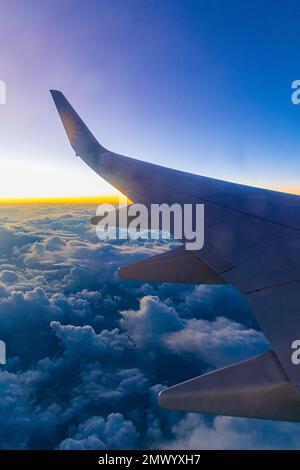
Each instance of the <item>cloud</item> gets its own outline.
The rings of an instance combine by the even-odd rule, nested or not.
[[[260,420],[253,420],[238,418],[223,417],[219,416],[210,422],[200,415],[190,413],[172,427],[173,439],[162,444],[160,448],[169,449],[192,449],[215,450],[222,449],[226,450],[235,449],[249,450],[256,449],[299,449],[299,444],[300,432],[299,425],[295,423],[284,423]]]
[[[6,287],[6,285],[1,282],[0,283],[0,299],[6,297],[10,294],[10,290]]]
[[[141,298],[138,311],[129,310],[120,312],[123,318],[120,322],[121,327],[127,332],[139,348],[154,348],[167,349],[179,355],[186,357],[191,361],[196,358],[200,359],[212,367],[219,367],[248,358],[267,349],[268,344],[263,334],[255,329],[246,327],[241,324],[220,316],[212,321],[200,319],[190,319],[180,318],[176,310],[166,302],[162,302],[158,297],[148,295]]]
[[[168,332],[177,331],[183,328],[184,324],[183,320],[180,319],[174,308],[166,306],[158,297],[150,296],[144,296],[140,301],[140,307],[138,311],[129,310],[120,312],[123,317],[119,324],[126,330],[127,330],[138,346],[145,347],[160,341],[162,335]]]
[[[60,449],[65,450],[70,450],[74,449],[87,450],[96,449],[100,450],[109,449],[129,449],[133,448],[138,438],[138,434],[132,422],[124,419],[121,413],[112,413],[105,419],[99,416],[92,417],[80,425],[74,435],[74,437],[65,439],[60,445]]]
[[[5,283],[8,284],[13,284],[17,282],[18,280],[18,275],[13,271],[8,270],[4,269],[0,274],[0,280]]]
[[[228,285],[223,286],[199,285],[187,292],[182,300],[181,311],[181,315],[187,318],[193,318],[199,314],[204,319],[211,319],[217,317],[225,317],[237,321],[243,318],[243,323],[247,325],[257,327],[255,319],[253,316],[249,305],[243,296],[233,287]]]
[[[188,355],[192,358],[200,358],[206,362],[217,368],[235,362],[242,360],[266,350],[269,346],[263,334],[260,332],[251,328],[247,328],[239,323],[234,322],[224,317],[219,317],[214,321],[192,319],[187,321],[185,328],[181,330],[167,335],[164,339],[165,343],[174,351],[180,354]]]
[[[38,384],[42,379],[42,374],[38,371],[27,370],[26,372],[15,373],[4,371],[0,371],[0,386],[1,400],[0,404],[1,424],[0,436],[1,444],[1,449],[22,449],[51,448],[54,439],[58,429],[63,423],[63,413],[61,407],[54,402],[44,406],[40,406],[36,401],[35,395]]]
[[[248,357],[268,346],[259,330],[248,307],[239,295],[230,287],[192,286],[119,281],[116,274],[118,267],[162,251],[173,244],[129,242],[98,242],[89,222],[93,210],[82,207],[39,206],[28,208],[24,206],[8,213],[0,222],[0,261],[2,268],[0,276],[0,337],[6,341],[8,364],[0,368],[1,419],[0,448],[34,449],[173,448],[205,448],[213,445],[217,448],[297,447],[299,439],[297,425],[194,415],[166,410],[158,407],[157,396],[161,389],[205,372],[210,369]]]
[[[66,242],[60,237],[56,236],[52,236],[45,241],[45,249],[49,251],[55,251],[63,249],[65,246],[66,248]]]
[[[3,226],[0,226],[0,254],[13,254],[13,249],[19,249],[25,246],[33,243],[39,239],[39,237],[31,233],[26,233],[26,231],[22,230],[23,233],[19,233],[15,230],[11,230]]]
[[[105,330],[102,331],[97,335],[92,327],[88,325],[82,327],[70,325],[61,325],[59,321],[54,321],[49,324],[62,344],[66,355],[71,356],[83,361],[100,358],[111,354],[118,355],[123,353],[125,349],[129,349],[133,347],[133,344],[125,333],[121,334],[117,328],[111,331]]]

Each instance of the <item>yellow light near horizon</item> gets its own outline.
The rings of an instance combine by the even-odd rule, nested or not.
[[[0,205],[23,204],[74,204],[79,205],[84,204],[97,205],[105,203],[109,204],[118,205],[119,201],[119,197],[116,195],[98,195],[94,196],[90,196],[50,197],[24,197],[4,198],[0,197]],[[127,203],[129,204],[131,200],[127,199]]]
[[[7,160],[0,158],[0,200],[4,202],[25,200],[27,201],[31,200],[38,201],[38,200],[63,202],[65,200],[70,201],[74,199],[83,200],[87,203],[93,203],[103,196],[111,197],[118,196],[119,192],[81,162],[75,159],[72,165],[66,166],[59,164],[47,164],[28,161]]]
[[[282,192],[296,195],[300,195],[300,188],[296,187],[288,187],[277,185],[269,188],[267,189],[270,189],[274,191]]]
[[[74,160],[71,166],[64,166],[56,163],[51,165],[34,161],[19,160],[8,160],[0,158],[0,204],[92,204],[96,205],[104,202],[106,203],[117,204],[120,193],[91,170],[78,159]],[[282,192],[300,195],[300,187],[289,185],[263,185],[262,182],[255,184],[255,182],[250,181],[242,183],[251,185]]]

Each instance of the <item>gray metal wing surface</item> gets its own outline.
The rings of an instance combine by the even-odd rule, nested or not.
[[[52,96],[73,149],[94,171],[133,201],[149,206],[153,203],[181,204],[202,203],[205,208],[205,244],[203,249],[186,253],[183,247],[159,258],[145,260],[120,269],[120,277],[165,282],[212,283],[231,283],[247,299],[260,326],[274,350],[266,354],[175,386],[162,392],[159,399],[162,405],[171,408],[228,415],[256,417],[270,419],[300,420],[300,366],[296,350],[300,343],[300,197],[191,174],[123,156],[105,149],[94,137],[61,92],[52,90]]]

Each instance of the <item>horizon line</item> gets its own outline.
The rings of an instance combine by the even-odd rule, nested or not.
[[[104,195],[98,195],[76,196],[30,196],[0,197],[0,205],[21,204],[72,204],[93,205],[103,203],[119,204],[119,194],[106,194]],[[300,195],[300,189],[293,187],[288,188],[278,185],[269,186],[261,187],[263,189],[267,189],[281,192],[289,194]],[[129,205],[131,203],[130,199],[126,198]]]
[[[0,205],[19,204],[89,204],[93,205],[97,204],[104,203],[118,204],[119,200],[119,196],[113,194],[111,195],[105,195],[83,196],[44,196],[40,197],[36,196],[30,197],[31,196],[20,197],[22,196],[12,197],[0,197]],[[129,203],[129,199],[127,198],[127,199]]]

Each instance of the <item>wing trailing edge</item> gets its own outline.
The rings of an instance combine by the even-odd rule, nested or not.
[[[273,351],[268,351],[260,355],[242,362],[211,372],[161,391],[159,395],[159,402],[162,407],[176,410],[252,418],[291,421],[300,421],[300,400],[294,388],[290,382],[276,356]]]
[[[190,284],[224,284],[225,282],[217,272],[199,257],[190,251],[186,251],[183,246],[181,246],[167,252],[147,258],[127,266],[121,267],[118,273],[120,278],[125,279],[137,280],[151,282],[164,282]]]

